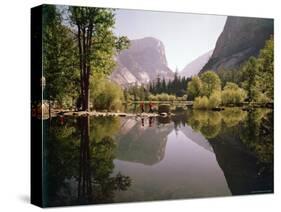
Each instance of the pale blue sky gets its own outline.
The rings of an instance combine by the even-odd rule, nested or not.
[[[216,41],[223,29],[227,16],[205,15],[182,13],[161,12],[134,10],[127,10],[119,9],[115,11],[116,15],[115,33],[118,35],[125,35],[130,39],[136,39],[146,37],[154,37],[160,40],[164,43],[168,65],[174,72],[177,66],[179,71],[183,69],[188,63],[215,47]]]

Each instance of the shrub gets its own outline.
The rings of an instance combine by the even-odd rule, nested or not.
[[[158,100],[163,101],[169,101],[169,95],[164,93],[160,94],[159,97],[160,99]]]
[[[195,109],[208,109],[209,107],[209,101],[207,97],[205,96],[201,97],[196,97],[194,101],[193,106]]]
[[[158,98],[154,95],[149,95],[148,98],[148,100],[152,101],[156,101],[157,99]]]
[[[121,108],[124,97],[122,89],[120,86],[106,79],[100,79],[95,81],[96,84],[92,87],[91,92],[91,99],[93,104],[93,108],[97,110],[116,110]]]
[[[267,97],[264,93],[258,92],[255,98],[256,102],[263,104],[265,104],[269,102],[270,102],[270,98]]]
[[[221,103],[221,92],[217,91],[216,91],[212,93],[209,99],[209,101],[208,105],[209,109],[215,108],[219,106]]]
[[[153,95],[149,95],[148,99],[151,101],[172,101],[176,100],[176,96],[167,94],[168,93],[160,93],[162,94]]]
[[[233,104],[235,105],[236,104],[242,103],[246,97],[246,93],[244,89],[240,88],[237,84],[228,82],[224,88],[221,95],[222,101],[222,102],[224,105]]]
[[[218,91],[216,91],[211,94],[210,98],[206,97],[207,96],[200,97],[196,97],[194,103],[193,102],[193,107],[196,109],[210,109],[218,107],[221,103],[221,93]]]
[[[176,96],[172,95],[169,95],[169,100],[171,101],[175,101],[176,100]]]

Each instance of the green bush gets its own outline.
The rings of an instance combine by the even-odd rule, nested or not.
[[[263,93],[259,92],[256,94],[255,101],[262,104],[265,104],[271,101],[270,98],[269,98]]]
[[[246,97],[246,93],[244,89],[240,88],[237,84],[229,82],[228,82],[224,88],[221,95],[223,105],[227,105],[232,104],[236,105],[243,102]]]
[[[205,96],[201,97],[196,97],[194,101],[193,106],[195,109],[208,109],[209,107],[209,101],[207,97]]]
[[[169,95],[169,101],[175,101],[176,100],[176,96],[172,95]]]
[[[164,93],[158,95],[158,100],[161,101],[169,101],[169,95]]]
[[[198,109],[210,109],[218,107],[221,103],[221,93],[218,91],[216,91],[211,94],[210,98],[206,97],[207,96],[200,97],[196,97],[193,104],[193,108]]]
[[[160,94],[154,95],[150,95],[148,96],[148,100],[153,101],[172,101],[176,100],[176,96],[167,94],[168,93],[162,93]]]
[[[148,100],[151,101],[157,101],[157,97],[156,96],[151,94],[151,95],[148,96]]]
[[[213,92],[209,98],[208,107],[210,109],[218,107],[221,103],[222,99],[221,101],[221,92],[217,91],[216,91],[214,92]]]
[[[120,109],[122,106],[122,102],[124,101],[124,97],[122,89],[120,86],[108,80],[109,79],[99,78],[95,78],[93,79],[93,83],[91,86],[90,100],[92,101],[93,107],[94,109],[99,110],[105,110],[114,111]]]

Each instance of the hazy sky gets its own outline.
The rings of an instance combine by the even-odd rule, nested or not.
[[[136,39],[146,37],[154,37],[160,40],[164,43],[168,66],[174,71],[177,66],[179,71],[183,69],[188,63],[215,47],[216,41],[223,29],[226,20],[226,16],[204,15],[180,13],[157,12],[132,10],[116,10],[116,18],[115,33],[118,35],[125,35],[130,39]]]

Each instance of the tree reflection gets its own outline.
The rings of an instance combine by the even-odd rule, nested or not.
[[[207,138],[212,138],[216,137],[219,133],[221,129],[221,124],[222,120],[221,113],[219,112],[207,111],[193,110],[187,120],[187,122],[195,131],[199,131]]]
[[[219,112],[215,111],[211,111],[193,110],[188,113],[186,120],[187,124],[191,126],[192,127],[194,131],[200,132],[201,134],[205,136],[205,138],[210,139],[215,138],[221,131],[224,127],[229,128],[237,126],[240,123],[244,121],[247,115],[247,112],[237,108],[228,108],[223,111]]]
[[[247,116],[247,112],[242,110],[238,108],[228,108],[221,112],[221,113],[224,124],[225,122],[226,127],[233,127],[237,125],[245,120]]]
[[[53,118],[49,126],[49,121],[44,121],[44,126],[48,126],[44,147],[44,201],[47,206],[52,206],[114,202],[114,196],[116,192],[126,190],[131,184],[131,178],[114,171],[113,159],[117,159],[148,165],[156,164],[164,158],[167,138],[171,131],[176,130],[186,127],[192,131],[186,124],[202,134],[205,143],[207,138],[220,166],[223,171],[232,194],[249,194],[256,191],[272,191],[273,185],[273,110],[259,109],[248,112],[233,108],[219,112],[211,111],[189,110],[179,115],[145,119],[143,128],[141,121],[128,118],[129,123],[124,125],[125,131],[121,132],[120,117],[101,117],[91,118],[87,117],[71,118],[64,118],[63,124],[59,118]],[[199,137],[194,135],[193,140]]]
[[[232,193],[234,195],[272,192],[273,186],[273,113],[265,109],[256,109],[249,112],[233,111],[233,115],[229,114],[231,111],[225,111],[221,112],[224,126],[218,136],[209,140],[210,143],[216,155],[217,160],[224,173]]]
[[[257,157],[261,165],[262,164],[273,164],[273,113],[269,110],[264,110],[258,109],[253,111],[249,112],[246,120],[243,125],[243,129],[240,137],[242,141]]]
[[[118,190],[125,190],[131,185],[131,180],[128,176],[124,176],[120,173],[113,175],[115,152],[116,146],[113,136],[119,130],[119,120],[114,118],[110,120],[102,119],[98,119],[92,120],[88,117],[80,117],[77,119],[71,120],[67,120],[65,125],[61,127],[58,123],[53,123],[50,129],[48,139],[46,146],[47,153],[44,160],[46,164],[45,184],[46,190],[45,199],[48,206],[72,205],[79,204],[86,204],[114,202],[114,192]]]

